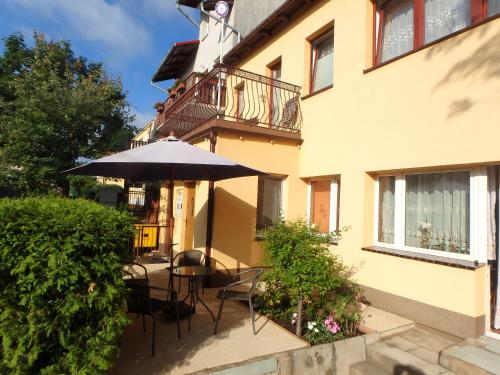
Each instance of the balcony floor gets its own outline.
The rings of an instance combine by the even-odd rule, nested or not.
[[[191,332],[187,333],[187,319],[181,321],[181,339],[177,339],[175,322],[165,322],[160,313],[157,317],[156,356],[151,358],[151,319],[146,317],[146,334],[143,333],[141,320],[132,315],[133,323],[128,327],[122,340],[121,354],[114,370],[109,373],[124,375],[140,374],[144,375],[155,374],[187,374],[204,369],[241,361],[286,350],[308,346],[306,343],[266,318],[258,316],[256,323],[257,334],[253,335],[249,310],[237,302],[227,300],[225,304],[217,335],[212,335],[214,324],[208,312],[199,304],[191,322]],[[167,286],[167,270],[157,270],[165,266],[151,265],[149,277],[156,286]],[[202,297],[216,315],[219,301],[214,297],[218,289],[205,289],[205,293]],[[187,289],[184,284],[181,289],[180,299],[185,295]]]

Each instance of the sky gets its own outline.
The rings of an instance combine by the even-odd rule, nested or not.
[[[133,112],[136,116],[135,126],[141,128],[152,118],[155,112],[153,108],[154,103],[160,100],[165,100],[165,94],[150,85],[151,77],[175,41],[198,39],[198,30],[176,10],[175,0],[0,0],[0,39],[15,32],[23,33],[28,44],[32,45],[33,31],[43,32],[46,39],[56,41],[64,39],[70,41],[75,55],[86,57],[89,61],[103,62],[112,77],[121,79],[128,96]],[[171,82],[160,83],[166,89]],[[4,49],[2,42],[0,50]]]

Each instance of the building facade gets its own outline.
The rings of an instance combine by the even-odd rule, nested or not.
[[[495,331],[495,297],[498,291],[498,210],[500,152],[498,148],[500,109],[500,2],[496,0],[316,0],[288,0],[279,7],[224,56],[224,63],[203,76],[198,85],[166,110],[155,127],[159,135],[173,131],[186,141],[269,173],[268,177],[252,177],[216,182],[211,240],[207,245],[208,183],[193,183],[182,199],[181,222],[192,219],[192,240],[184,236],[183,248],[202,248],[228,270],[262,265],[261,230],[282,214],[287,218],[306,217],[326,232],[349,226],[340,244],[332,246],[332,252],[357,269],[355,279],[363,286],[367,300],[377,307],[402,315],[422,324],[466,338]],[[179,224],[177,236],[187,229]]]

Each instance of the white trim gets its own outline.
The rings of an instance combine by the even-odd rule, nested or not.
[[[408,173],[394,174],[396,179],[395,188],[395,209],[394,232],[394,244],[384,243],[378,241],[378,226],[379,196],[379,182],[378,177],[375,185],[374,240],[374,244],[378,246],[402,250],[448,258],[467,260],[471,261],[476,260],[482,263],[486,263],[487,253],[486,245],[487,237],[487,177],[485,167],[466,169],[470,174],[470,254],[459,254],[435,250],[425,249],[407,246],[405,244],[405,187],[406,183],[405,176],[416,174],[422,174],[456,172],[460,170],[448,170],[414,173]]]
[[[381,177],[382,176],[378,176],[375,181],[374,196],[374,219],[373,244],[379,244],[378,238],[379,234],[378,232],[379,230],[379,204],[380,196],[379,198],[380,193],[379,182],[379,177]]]
[[[307,193],[306,212],[306,219],[309,224],[311,221],[311,216],[312,196],[312,190],[311,181],[308,181],[307,184]]]
[[[338,181],[337,179],[333,179],[332,181],[331,179],[330,190],[330,201],[329,224],[329,231],[330,233],[338,231],[337,230],[337,219],[338,197]]]

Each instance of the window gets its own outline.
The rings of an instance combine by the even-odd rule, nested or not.
[[[258,235],[265,228],[272,226],[279,220],[282,209],[282,191],[283,179],[278,177],[266,176],[259,176],[258,185],[257,214],[257,220],[256,227]]]
[[[242,82],[242,83],[235,87],[236,99],[236,118],[238,119],[242,119],[245,105],[244,104],[244,82]]]
[[[275,85],[272,85],[271,88],[270,115],[271,119],[271,125],[278,125],[281,118],[282,100],[282,94],[279,86]],[[270,77],[274,80],[281,80],[281,60],[277,61],[279,62],[273,64],[269,69]]]
[[[477,252],[478,246],[474,239],[480,237],[481,223],[471,223],[471,217],[484,217],[477,213],[483,209],[481,199],[485,197],[486,191],[485,185],[480,185],[485,173],[474,171],[460,171],[418,174],[406,174],[391,176],[379,176],[377,185],[376,242],[384,246],[395,247],[407,250],[430,253],[431,254],[466,259],[472,259]]]
[[[311,83],[310,92],[312,93],[329,86],[333,84],[333,50],[334,46],[333,31],[330,31],[318,38],[312,41],[311,72]]]
[[[338,205],[339,179],[315,180],[310,182],[308,196],[309,194],[308,205],[308,217],[311,223],[317,225],[321,233],[330,233],[336,231],[338,228]]]
[[[376,0],[376,28],[375,43],[376,49],[375,63],[381,63],[423,46],[458,31],[487,18],[500,14],[500,0]]]

